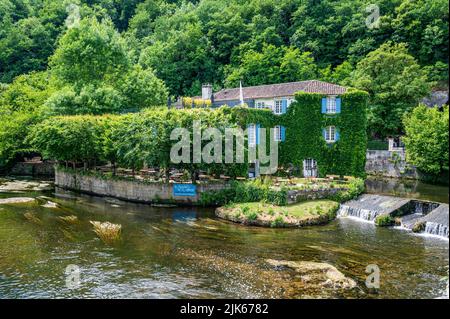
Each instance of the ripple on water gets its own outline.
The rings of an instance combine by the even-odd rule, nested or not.
[[[39,206],[39,202],[30,205],[5,205],[0,208],[0,295],[15,298],[63,298],[67,297],[112,298],[257,298],[261,297],[270,298],[433,298],[441,296],[447,285],[441,279],[448,275],[448,242],[392,229],[377,228],[373,224],[363,223],[347,218],[341,218],[327,225],[297,229],[271,229],[242,226],[215,219],[213,209],[184,209],[141,205],[121,202],[119,208],[111,208],[111,203],[98,198],[68,193],[65,197],[50,197],[46,199],[58,204],[59,210]],[[289,269],[277,269],[266,264],[265,259],[323,262],[332,265],[346,276],[356,281],[358,289],[348,290],[326,288]],[[115,246],[108,246],[96,238],[89,220],[107,221],[122,225],[122,242]],[[364,285],[366,276],[365,269],[368,264],[378,264],[382,272],[382,287],[377,295],[370,294]],[[81,286],[77,289],[68,289],[65,285],[65,270],[70,263],[80,267]],[[71,225],[60,223],[58,216],[77,215],[78,223]],[[32,212],[43,224],[37,225],[23,217],[25,212]]]

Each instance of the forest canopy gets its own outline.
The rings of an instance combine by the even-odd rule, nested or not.
[[[0,165],[16,153],[29,147],[23,139],[25,128],[49,116],[118,113],[124,113],[162,105],[178,97],[199,95],[202,83],[211,83],[215,90],[225,87],[238,86],[241,80],[244,86],[317,79],[365,90],[369,93],[368,131],[371,135],[381,137],[404,133],[403,115],[413,109],[432,89],[447,88],[448,76],[448,30],[449,2],[445,0],[380,0],[375,9],[369,0],[146,0],[0,0],[0,138]],[[13,118],[21,119],[12,123]]]

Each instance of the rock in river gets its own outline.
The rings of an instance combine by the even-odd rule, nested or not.
[[[25,203],[32,202],[36,200],[34,198],[22,197],[13,197],[11,198],[7,198],[1,199],[0,197],[0,204],[10,204]]]
[[[339,289],[351,289],[356,287],[356,283],[353,279],[348,278],[331,264],[307,261],[293,261],[279,260],[267,259],[266,262],[271,265],[277,268],[289,268],[294,270],[300,277],[303,281],[318,284],[325,287],[331,287]]]

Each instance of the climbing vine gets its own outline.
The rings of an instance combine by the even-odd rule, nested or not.
[[[280,124],[286,127],[286,140],[280,146],[280,163],[284,165],[291,164],[301,168],[304,159],[311,158],[317,161],[319,175],[324,176],[328,174],[359,176],[364,176],[364,170],[367,142],[367,135],[366,131],[367,123],[366,116],[367,100],[368,96],[366,92],[354,90],[340,96],[342,101],[341,112],[337,114],[322,114],[321,107],[321,101],[324,95],[313,93],[297,93],[295,102],[290,105],[286,114],[280,116]],[[328,145],[323,138],[322,131],[326,126],[334,126],[339,130],[340,138],[337,142]]]
[[[324,96],[319,94],[299,93],[284,115],[274,115],[271,111],[244,107],[221,107],[217,109],[204,109],[170,110],[163,108],[148,109],[135,114],[112,116],[89,116],[55,117],[43,122],[34,129],[30,135],[30,142],[47,158],[63,161],[82,162],[86,165],[108,161],[119,166],[136,170],[141,169],[145,164],[166,169],[172,167],[188,170],[192,173],[203,169],[215,174],[227,174],[233,177],[246,175],[249,167],[248,163],[189,163],[172,164],[170,160],[170,149],[175,142],[170,140],[171,132],[176,128],[192,128],[194,120],[201,120],[202,130],[212,126],[224,133],[225,128],[240,127],[245,130],[249,124],[259,124],[261,128],[270,129],[277,125],[285,126],[286,138],[280,144],[278,164],[285,167],[291,164],[301,169],[304,159],[311,158],[317,160],[320,175],[332,174],[360,176],[364,175],[365,156],[367,140],[366,133],[366,106],[367,94],[358,90],[342,95],[341,113],[332,115],[321,114],[321,100]],[[340,139],[332,144],[327,144],[322,135],[322,128],[333,124],[339,129]],[[268,147],[270,135],[268,129],[265,136],[260,135],[260,139],[265,138]],[[202,147],[208,142],[202,140]],[[270,150],[266,146],[266,154]]]

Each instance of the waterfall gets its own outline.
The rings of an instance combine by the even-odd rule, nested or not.
[[[339,211],[338,211],[337,215],[340,217],[354,217],[369,221],[374,221],[374,220],[379,213],[376,211],[365,209],[347,206],[348,205],[340,205]]]
[[[426,222],[425,233],[439,236],[447,238],[449,238],[449,230],[448,226],[441,224],[433,222]]]

